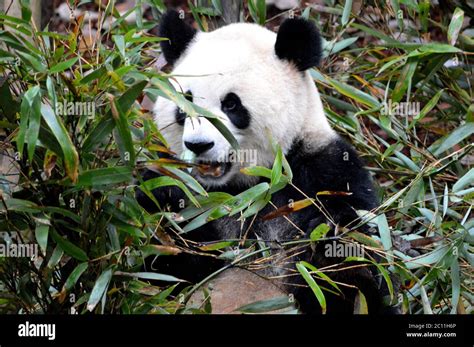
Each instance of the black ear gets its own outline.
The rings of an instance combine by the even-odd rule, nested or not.
[[[174,10],[169,10],[162,16],[159,31],[159,36],[170,40],[161,41],[161,48],[168,63],[173,65],[185,50],[196,34],[196,30],[187,24],[180,16],[178,12]]]
[[[281,25],[278,32],[275,47],[275,54],[281,59],[287,60],[295,64],[299,71],[304,71],[319,64],[322,53],[322,44],[319,32],[315,25],[310,21],[300,18],[286,19]]]

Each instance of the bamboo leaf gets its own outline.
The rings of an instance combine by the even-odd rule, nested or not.
[[[96,281],[93,288],[87,303],[87,308],[91,313],[97,305],[102,299],[106,293],[108,287],[113,274],[113,267],[107,269],[103,272],[101,274]]]
[[[60,145],[63,153],[55,153],[59,156],[63,156],[62,157],[65,163],[66,172],[68,176],[72,182],[77,182],[79,157],[75,147],[67,131],[62,122],[54,113],[50,106],[42,103],[41,107],[41,111],[44,119]]]
[[[464,20],[464,12],[461,8],[456,8],[454,12],[450,23],[448,28],[448,32],[447,34],[449,43],[454,46],[456,42]]]
[[[78,60],[80,58],[76,57],[75,57],[70,59],[59,63],[50,68],[49,72],[52,74],[61,72],[68,69],[74,65]]]
[[[319,286],[308,271],[306,267],[305,267],[303,263],[299,262],[296,266],[298,270],[312,290],[316,297],[321,307],[323,315],[324,313],[325,315],[327,309],[326,304],[326,300],[324,294]]]

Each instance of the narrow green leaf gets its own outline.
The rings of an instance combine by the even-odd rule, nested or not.
[[[455,193],[460,191],[466,186],[474,184],[474,168],[472,168],[455,183],[452,188]]]
[[[63,286],[63,290],[64,290],[68,291],[72,289],[77,282],[80,277],[88,267],[88,263],[87,262],[83,262],[83,263],[78,264],[68,277],[66,281]]]
[[[300,262],[295,265],[300,273],[312,290],[316,297],[321,307],[323,315],[324,313],[325,315],[327,309],[326,304],[326,300],[324,294],[319,286],[303,264]]]
[[[283,309],[289,307],[293,305],[288,296],[283,296],[274,298],[262,300],[249,304],[239,307],[235,311],[246,313],[262,313],[274,311]]]
[[[451,314],[456,314],[457,310],[457,306],[460,298],[461,288],[460,270],[459,265],[458,259],[454,259],[454,260],[451,266],[451,273],[452,289],[451,310]]]
[[[47,244],[48,242],[49,226],[44,224],[37,224],[37,225],[35,229],[35,237],[38,244],[44,256],[45,254],[46,256]]]
[[[280,146],[278,146],[277,153],[273,164],[271,178],[271,186],[273,186],[277,184],[280,180],[282,175],[282,155],[283,157],[282,151]]]
[[[391,233],[390,230],[385,214],[379,214],[375,220],[376,225],[377,224],[381,240],[385,250],[389,252],[387,253],[391,253],[392,247]],[[389,261],[391,261],[390,257],[389,256]]]
[[[448,28],[448,32],[447,34],[449,43],[454,46],[457,40],[458,36],[463,24],[464,18],[464,11],[461,9],[457,7],[454,12],[450,23]]]
[[[55,115],[51,107],[46,104],[41,104],[41,111],[44,119],[60,145],[63,153],[55,153],[59,156],[63,155],[63,159],[65,163],[65,168],[68,176],[72,182],[76,182],[78,173],[78,165],[79,161],[78,154],[74,145],[71,140],[67,131],[60,119]]]
[[[416,125],[417,122],[425,117],[437,104],[440,98],[444,91],[444,89],[441,89],[435,94],[423,108],[418,115],[414,117],[411,123],[408,128],[409,129]]]
[[[101,274],[96,281],[87,303],[87,309],[92,312],[96,306],[101,300],[105,294],[113,274],[113,268],[110,268],[101,273]]]
[[[53,239],[64,252],[74,258],[80,261],[88,261],[88,257],[86,253],[80,248],[61,236],[53,229],[51,229],[50,233]]]
[[[126,113],[120,106],[118,102],[114,99],[112,95],[109,95],[109,101],[111,105],[111,109],[112,115],[115,121],[117,130],[121,141],[118,144],[121,153],[122,159],[127,165],[134,166],[136,156],[131,133]]]
[[[52,74],[61,72],[65,70],[70,68],[72,66],[77,62],[79,58],[77,57],[75,57],[68,60],[59,63],[50,68],[49,72]]]
[[[345,26],[349,21],[350,16],[352,11],[352,0],[346,0],[345,3],[342,16],[341,21],[342,26]]]
[[[359,290],[355,298],[354,307],[354,309],[353,313],[356,314],[368,314],[368,308],[367,301],[363,293]]]
[[[339,92],[344,95],[359,102],[372,108],[377,108],[381,107],[380,102],[375,98],[369,94],[365,93],[358,89],[346,84],[333,79],[327,77],[327,81]]]
[[[330,229],[329,225],[325,224],[326,223],[321,223],[312,231],[310,235],[310,239],[313,241],[316,241],[323,237],[323,236],[327,234],[327,233]]]
[[[92,186],[108,185],[121,183],[125,182],[129,182],[132,178],[132,174],[133,170],[131,167],[109,167],[107,168],[93,169],[85,171],[79,174],[79,178],[76,185],[77,187]]]
[[[444,137],[440,140],[436,142],[428,148],[435,156],[438,156],[447,150],[451,148],[474,133],[474,123],[467,123],[462,125]]]
[[[116,271],[113,276],[124,276],[143,279],[152,280],[164,281],[169,282],[183,282],[184,280],[179,279],[173,276],[158,273],[150,272],[128,272]]]
[[[165,176],[161,176],[146,181],[142,183],[141,187],[142,191],[146,191],[150,192],[157,188],[169,186],[176,186],[180,188],[185,194],[188,198],[195,206],[199,207],[200,205],[199,203],[189,190],[182,182],[171,177]]]

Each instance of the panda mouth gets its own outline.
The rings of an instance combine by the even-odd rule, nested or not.
[[[219,178],[224,176],[230,169],[232,164],[229,162],[207,161],[202,160],[198,162],[197,168],[197,172],[201,177],[212,178]]]

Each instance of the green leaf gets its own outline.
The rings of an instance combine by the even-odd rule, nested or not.
[[[65,70],[70,68],[72,66],[78,61],[79,57],[75,57],[68,60],[59,63],[50,68],[49,72],[52,74],[61,72]]]
[[[121,183],[128,182],[132,179],[132,175],[133,169],[130,167],[107,167],[109,168],[93,169],[84,171],[80,174],[77,182],[76,187],[93,186],[108,185]]]
[[[454,260],[451,266],[451,273],[452,289],[451,310],[451,314],[456,314],[457,310],[457,306],[460,298],[461,288],[460,270],[459,265],[458,259],[454,259]]]
[[[161,176],[145,181],[140,185],[140,189],[145,192],[150,192],[157,188],[169,186],[176,186],[180,188],[185,194],[188,198],[195,206],[200,207],[200,204],[188,189],[182,182],[171,177],[165,176]]]
[[[464,12],[461,8],[456,8],[454,12],[450,23],[448,28],[448,32],[447,34],[449,43],[454,46],[457,40],[458,36],[463,24],[464,18]]]
[[[120,54],[124,59],[125,57],[125,40],[123,35],[113,35],[112,38],[115,43],[115,45]]]
[[[29,161],[31,162],[33,157],[34,152],[39,133],[41,116],[40,106],[41,108],[41,94],[39,86],[34,86],[25,93],[21,104],[20,123],[19,131],[17,137],[17,145],[20,155],[22,155],[25,142],[27,142],[28,156]]]
[[[474,123],[467,123],[462,125],[441,139],[442,140],[437,141],[428,148],[435,156],[438,156],[447,150],[451,148],[466,138],[470,136],[474,133]]]
[[[92,312],[96,306],[100,301],[105,294],[108,286],[112,277],[114,267],[111,267],[101,273],[101,274],[96,281],[87,303],[87,309]]]
[[[271,186],[277,185],[276,184],[280,181],[282,174],[282,155],[283,157],[282,151],[280,146],[278,146],[277,153],[273,164],[271,178]]]
[[[77,83],[81,85],[87,84],[91,82],[96,79],[98,79],[105,75],[107,72],[107,70],[105,66],[100,66],[102,67],[98,68],[95,70],[82,77]]]
[[[68,291],[72,289],[77,282],[80,277],[88,267],[88,263],[87,262],[83,262],[83,263],[78,264],[68,277],[66,281],[63,286],[63,290]]]
[[[408,128],[409,129],[413,128],[419,120],[423,119],[437,104],[440,98],[444,91],[444,89],[440,89],[432,98],[423,108],[418,115],[414,117],[412,122],[411,123]]]
[[[414,258],[410,258],[405,260],[404,262],[408,269],[415,269],[437,263],[446,255],[449,250],[448,247],[445,245],[438,248],[433,251]]]
[[[466,186],[474,184],[474,168],[472,168],[464,175],[454,184],[452,189],[454,193],[461,191]]]
[[[392,94],[392,102],[399,102],[405,94],[406,92],[410,93],[411,89],[412,79],[418,65],[418,61],[412,58],[408,59],[407,63],[402,71],[394,88]]]
[[[326,313],[326,300],[324,294],[319,286],[311,275],[306,268],[303,263],[300,262],[295,265],[300,273],[312,290],[316,297],[321,307],[323,315],[324,314]]]
[[[260,166],[252,166],[250,167],[246,167],[241,169],[240,171],[245,174],[251,176],[265,177],[266,178],[271,179],[272,174],[272,170],[268,168]]]
[[[114,128],[116,124],[114,120],[110,115],[106,115],[106,116],[99,120],[96,126],[90,131],[83,144],[82,149],[85,152],[90,152],[94,150],[100,143],[108,139],[110,134]]]
[[[368,308],[367,301],[363,293],[359,290],[355,298],[354,307],[354,309],[353,313],[356,314],[368,314]]]
[[[382,106],[377,99],[370,95],[365,93],[358,89],[346,84],[340,82],[331,78],[327,77],[327,81],[339,92],[344,95],[359,102],[372,108],[379,108]]]
[[[310,235],[310,239],[313,241],[316,241],[325,236],[330,229],[329,225],[325,224],[326,223],[321,223],[312,231]]]
[[[377,224],[381,240],[385,250],[389,252],[387,253],[391,253],[392,247],[391,233],[390,230],[385,214],[381,214],[376,217],[375,222]],[[390,262],[390,258],[389,256],[389,260]]]
[[[249,12],[254,22],[261,24],[259,25],[264,25],[266,20],[266,4],[265,0],[249,0],[247,4],[248,6]]]
[[[179,279],[173,276],[158,273],[150,272],[128,272],[116,271],[113,276],[124,276],[143,279],[152,280],[164,281],[169,282],[183,282],[184,280]]]
[[[345,26],[349,21],[352,9],[352,0],[346,0],[345,3],[342,16],[341,21],[342,26]]]
[[[47,245],[48,242],[49,226],[44,224],[37,224],[36,228],[35,229],[35,237],[38,244],[43,254],[46,255]]]
[[[63,153],[55,153],[60,157],[62,154],[65,165],[66,173],[72,182],[76,182],[78,174],[78,165],[79,161],[78,154],[74,145],[71,140],[67,131],[60,119],[56,116],[50,106],[46,104],[42,104],[41,107],[43,118],[54,135],[56,139],[60,145]]]
[[[199,184],[199,182],[190,175],[182,170],[172,167],[165,165],[164,164],[164,168],[172,173],[178,177],[189,187],[199,194],[204,196],[208,196],[208,194],[204,188]]]
[[[293,305],[288,296],[282,296],[274,298],[262,300],[249,304],[240,307],[233,311],[236,311],[246,313],[262,313],[274,311],[283,309],[289,307]]]
[[[25,64],[26,65],[31,67],[36,71],[40,73],[45,73],[47,72],[45,64],[33,55],[24,52],[18,51],[17,50],[17,54],[22,58],[22,60]]]
[[[328,276],[321,271],[319,270],[313,265],[305,261],[301,261],[300,263],[306,267],[308,269],[312,271],[315,275],[319,277],[325,281],[333,287],[340,293],[342,294],[342,292],[336,283]]]
[[[80,248],[61,236],[53,229],[51,229],[50,233],[53,239],[64,252],[74,258],[80,261],[88,261],[88,257],[86,253]]]
[[[333,39],[332,41],[328,43],[328,45],[324,47],[324,55],[327,56],[330,54],[335,54],[339,52],[348,47],[354,43],[360,38],[358,37],[354,37],[350,38],[344,39],[343,40],[336,42]]]
[[[121,141],[117,141],[121,153],[122,159],[127,165],[134,166],[136,157],[130,128],[128,124],[128,120],[126,114],[120,106],[118,102],[114,99],[112,95],[109,95],[109,100],[111,105],[111,109],[112,115],[115,121],[118,133]]]
[[[232,211],[228,216],[232,216],[238,213],[246,207],[253,201],[257,200],[260,196],[264,194],[268,191],[270,187],[268,183],[262,182],[251,188],[239,194],[225,203],[227,205],[231,207]]]
[[[64,253],[64,252],[60,246],[58,244],[53,251],[49,260],[47,266],[49,269],[53,269],[60,261]]]
[[[30,110],[29,122],[26,137],[28,153],[28,161],[32,162],[39,134],[41,119],[41,95],[39,92],[32,102],[30,106]]]

